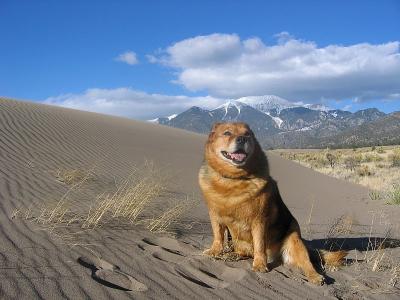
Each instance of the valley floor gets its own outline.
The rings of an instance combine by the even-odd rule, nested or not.
[[[273,150],[272,152],[277,153],[282,157],[298,163],[321,173],[365,186],[370,190],[369,196],[372,200],[381,201],[390,204],[400,204],[400,146],[378,146],[374,147],[369,147],[349,149],[291,149]]]

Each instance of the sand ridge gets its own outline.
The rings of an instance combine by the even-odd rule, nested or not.
[[[1,267],[0,298],[13,299],[59,299],[63,298],[122,299],[210,299],[214,298],[255,299],[314,299],[356,296],[379,299],[379,294],[367,293],[375,274],[369,272],[365,278],[357,278],[355,268],[351,267],[335,273],[327,273],[336,282],[323,287],[315,287],[307,283],[301,274],[281,266],[266,274],[251,273],[251,260],[232,262],[217,261],[201,255],[202,250],[211,242],[211,231],[206,208],[201,198],[197,184],[197,172],[202,162],[205,136],[154,124],[51,106],[0,98],[0,255]],[[94,247],[96,255],[89,251],[90,247],[69,247],[59,238],[32,222],[23,218],[11,218],[15,209],[37,209],[46,201],[59,199],[69,188],[55,178],[54,171],[61,168],[89,168],[97,163],[96,178],[85,186],[86,193],[75,195],[83,206],[87,199],[112,186],[116,177],[127,176],[132,166],[141,165],[146,158],[174,174],[170,189],[172,195],[194,194],[199,200],[198,205],[174,228],[175,236],[155,234],[143,229],[100,228],[83,235],[83,240]],[[380,215],[373,229],[374,236],[382,236],[389,225],[395,227],[399,211],[398,207],[382,207],[368,200],[368,189],[325,176],[269,153],[271,173],[278,182],[283,198],[305,231],[308,219],[310,231],[303,236],[317,242],[324,238],[332,220],[347,213],[355,222],[357,244],[369,233],[372,212]],[[398,295],[391,293],[384,297],[396,299]],[[165,203],[160,201],[158,209],[162,210]],[[313,210],[310,217],[310,208],[313,202]],[[361,287],[355,289],[354,282]]]

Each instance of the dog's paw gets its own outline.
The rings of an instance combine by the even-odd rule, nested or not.
[[[253,271],[257,272],[261,272],[264,273],[269,271],[266,261],[263,259],[254,259],[253,264]]]
[[[223,250],[222,248],[218,248],[210,247],[212,248],[207,249],[204,251],[203,252],[204,255],[213,256],[213,257],[218,256],[222,254]]]
[[[307,277],[308,281],[316,285],[320,285],[320,286],[324,285],[325,281],[325,277],[322,275],[318,274],[314,274]]]

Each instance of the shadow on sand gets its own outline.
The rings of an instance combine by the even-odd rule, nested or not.
[[[336,238],[316,239],[309,241],[305,241],[309,248],[318,249],[322,249],[332,251],[343,250],[348,251],[353,250],[364,251],[368,251],[389,248],[395,248],[400,247],[400,240],[398,239],[387,238],[377,237],[350,237],[348,238]]]

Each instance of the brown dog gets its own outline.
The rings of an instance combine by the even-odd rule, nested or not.
[[[218,256],[223,252],[224,234],[227,228],[231,234],[234,251],[241,256],[254,258],[253,263],[253,271],[268,272],[267,262],[269,258],[273,260],[281,258],[284,263],[298,267],[304,272],[310,282],[317,284],[324,284],[324,277],[318,273],[311,262],[308,250],[302,240],[298,223],[281,199],[276,182],[270,177],[267,159],[249,126],[244,123],[215,123],[209,136],[205,148],[205,162],[199,171],[199,183],[208,206],[214,239],[211,248],[207,249],[204,253],[211,256]],[[343,251],[331,252],[319,251],[323,263],[335,267],[341,264],[347,253]]]

